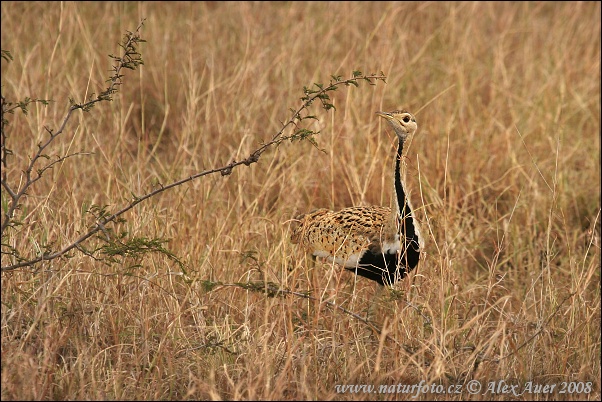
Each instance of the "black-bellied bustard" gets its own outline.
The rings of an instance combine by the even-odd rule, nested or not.
[[[361,276],[377,282],[382,285],[386,284],[391,285],[402,278],[418,264],[423,244],[418,225],[414,217],[409,199],[406,194],[401,172],[402,155],[406,141],[417,129],[416,120],[412,114],[404,110],[389,112],[376,112],[379,116],[385,118],[398,136],[398,145],[394,167],[394,189],[395,209],[379,206],[362,206],[346,208],[336,212],[325,209],[320,209],[295,217],[299,224],[292,232],[291,242],[300,245],[313,256],[324,259],[329,262],[334,262]]]

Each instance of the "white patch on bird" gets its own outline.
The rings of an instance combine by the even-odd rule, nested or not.
[[[331,263],[333,262],[337,264],[341,265],[345,267],[355,267],[358,265],[359,261],[363,254],[364,253],[356,253],[349,255],[346,259],[339,257],[333,257],[330,252],[323,250],[316,250],[311,254],[318,258],[324,258],[327,262]]]
[[[396,235],[396,238],[394,242],[387,242],[383,243],[383,252],[387,254],[395,254],[401,251],[399,236],[400,235]]]
[[[346,267],[357,267],[361,258],[363,254],[363,252],[361,253],[356,253],[349,255],[346,261],[342,265]]]
[[[315,257],[326,258],[332,257],[330,253],[328,251],[322,250],[316,250],[312,253]]]

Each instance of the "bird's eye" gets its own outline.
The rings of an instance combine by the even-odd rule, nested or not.
[[[404,123],[409,123],[411,119],[410,117],[406,115],[407,116],[404,116],[402,120],[403,120]]]

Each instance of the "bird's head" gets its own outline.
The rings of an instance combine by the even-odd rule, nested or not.
[[[415,117],[410,113],[404,110],[397,110],[390,112],[376,112],[379,116],[385,118],[390,125],[393,129],[401,141],[405,141],[406,138],[414,133],[417,129],[417,125]]]

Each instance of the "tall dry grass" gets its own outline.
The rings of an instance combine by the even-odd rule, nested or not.
[[[127,73],[116,100],[77,114],[52,153],[95,152],[58,165],[36,184],[19,212],[24,224],[1,240],[33,256],[45,243],[56,249],[70,243],[94,223],[85,208],[94,204],[116,209],[156,187],[243,158],[278,131],[301,96],[303,86],[328,81],[331,74],[385,72],[388,84],[341,89],[332,95],[337,112],[315,110],[321,152],[307,142],[284,144],[265,154],[257,164],[237,169],[229,176],[212,175],[186,184],[137,206],[117,228],[133,236],[169,239],[166,245],[183,263],[183,268],[160,252],[109,264],[79,253],[35,267],[2,273],[2,399],[564,399],[600,399],[600,3],[63,3],[1,2],[2,48],[13,52],[14,62],[2,62],[2,95],[13,101],[29,97],[55,100],[49,106],[33,105],[28,115],[10,115],[9,140],[14,153],[6,172],[18,184],[20,172],[48,127],[58,127],[72,98],[79,102],[104,89],[118,41],[144,17],[143,69]],[[312,208],[391,203],[394,138],[373,112],[400,107],[416,112],[419,128],[406,157],[409,190],[426,238],[426,256],[419,268],[392,290],[379,291],[376,284],[312,262],[288,242],[290,217]],[[471,379],[515,383],[591,382],[590,393],[470,395],[465,388]],[[337,393],[336,384],[417,384],[421,382],[463,386],[461,394],[394,394]],[[290,294],[274,297],[232,284],[266,281],[298,293],[309,291],[313,300]],[[382,332],[374,332],[362,317],[367,315]]]

